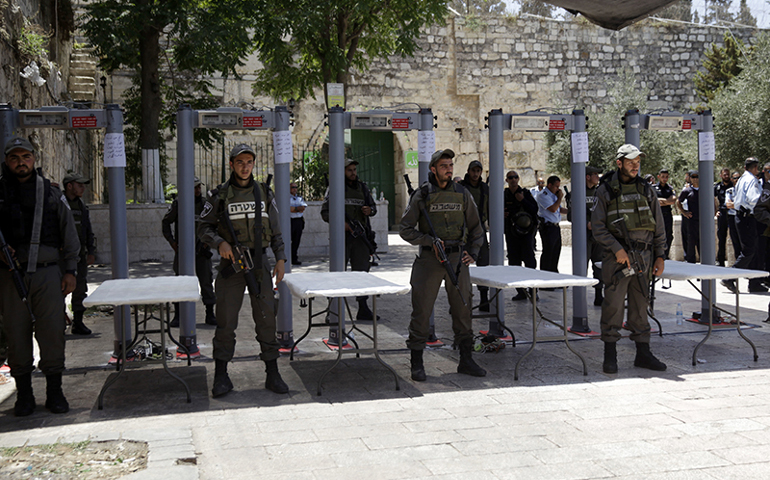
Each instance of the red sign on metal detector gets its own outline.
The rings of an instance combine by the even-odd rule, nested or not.
[[[565,121],[563,120],[550,120],[549,123],[549,129],[552,130],[564,130],[565,128]]]
[[[409,129],[409,118],[393,118],[392,121],[392,129]]]
[[[71,128],[97,128],[97,118],[94,116],[88,115],[90,116],[72,116],[71,121]]]
[[[242,120],[243,124],[243,127],[248,128],[259,128],[263,126],[263,118],[260,116],[244,116]]]
[[[692,121],[688,119],[684,119],[682,122],[682,129],[685,130],[691,130],[692,126]]]

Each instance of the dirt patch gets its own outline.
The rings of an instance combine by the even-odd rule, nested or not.
[[[116,479],[147,468],[148,443],[123,440],[94,442],[89,441],[67,444],[54,444],[4,448],[0,448],[0,478],[60,480],[69,479],[101,479]]]

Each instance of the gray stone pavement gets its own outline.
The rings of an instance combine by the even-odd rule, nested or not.
[[[291,362],[283,355],[278,364],[291,392],[284,396],[264,390],[264,365],[258,361],[248,301],[242,309],[235,360],[230,369],[236,390],[219,400],[210,397],[213,368],[211,349],[212,328],[203,325],[203,306],[198,303],[198,342],[203,356],[189,367],[183,361],[170,361],[171,369],[187,381],[192,391],[192,403],[186,403],[182,386],[164,373],[159,364],[133,365],[106,393],[104,411],[96,408],[97,394],[115,369],[105,366],[112,350],[112,316],[89,316],[86,322],[96,333],[88,337],[67,336],[67,366],[63,387],[72,407],[67,415],[52,415],[43,408],[45,383],[40,373],[32,379],[39,405],[34,415],[21,419],[13,417],[14,383],[0,385],[0,446],[123,438],[149,442],[149,469],[132,475],[137,478],[234,479],[283,474],[294,479],[537,478],[560,479],[592,478],[703,479],[756,478],[770,477],[770,328],[764,328],[769,295],[741,295],[741,319],[755,327],[744,332],[758,346],[759,360],[754,363],[750,346],[733,329],[716,332],[700,350],[698,366],[691,366],[692,349],[704,337],[705,327],[689,323],[675,325],[675,305],[681,301],[686,312],[701,309],[697,293],[686,282],[675,282],[671,289],[657,291],[656,310],[666,335],[652,337],[652,349],[668,366],[668,372],[657,373],[633,367],[634,344],[625,338],[619,345],[619,374],[601,373],[602,341],[570,335],[570,345],[587,359],[588,375],[583,377],[580,360],[561,342],[542,342],[521,365],[518,382],[513,380],[514,365],[529,347],[532,334],[530,305],[506,299],[507,323],[516,333],[517,347],[475,357],[489,372],[484,379],[456,374],[457,352],[447,346],[426,352],[427,383],[410,381],[408,352],[404,344],[410,312],[410,296],[385,296],[378,300],[382,356],[398,373],[402,390],[395,391],[393,376],[370,355],[348,356],[325,378],[323,396],[316,396],[316,381],[336,356],[320,341],[328,336],[328,328],[314,328]],[[390,234],[390,251],[371,272],[400,283],[408,283],[415,250]],[[438,338],[451,345],[451,329],[445,292],[441,291],[435,312]],[[561,292],[540,292],[540,306],[545,316],[561,320]],[[132,264],[131,276],[170,274],[170,264]],[[300,336],[307,323],[307,310],[294,301],[295,338]],[[303,258],[302,272],[328,270],[326,258]],[[592,306],[593,292],[589,290],[589,324],[597,330],[600,309]],[[92,287],[110,276],[108,267],[92,272]],[[719,304],[729,307],[735,298],[718,285]],[[571,257],[565,249],[559,268],[571,272]],[[559,329],[542,322],[540,334],[559,333]],[[487,323],[477,320],[474,326],[485,330]],[[313,305],[323,309],[325,300]]]

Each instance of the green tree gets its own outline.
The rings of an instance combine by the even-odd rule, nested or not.
[[[693,17],[692,10],[692,0],[680,0],[675,3],[667,7],[655,15],[658,17],[688,22],[692,21]]]
[[[555,8],[557,8],[552,5],[539,0],[517,0],[520,5],[519,13],[526,13],[543,17],[552,18]]]
[[[648,91],[641,88],[631,69],[625,69],[610,83],[608,93],[613,102],[602,111],[590,114],[587,127],[589,142],[589,164],[601,168],[606,172],[616,169],[615,157],[618,147],[625,143],[625,135],[622,126],[623,118],[627,111],[637,109],[642,113],[646,113]],[[643,161],[640,174],[655,173],[662,168],[669,168],[673,185],[679,186],[686,170],[697,167],[697,136],[687,133],[650,131],[642,130],[641,135],[641,150],[647,155]],[[571,174],[571,155],[570,134],[548,132],[545,139],[548,150],[547,166],[549,171],[568,179]]]
[[[491,13],[496,14],[501,14],[505,12],[506,6],[505,2],[494,0],[451,0],[448,5],[456,11],[464,15],[473,15],[477,16]]]
[[[718,24],[722,22],[735,22],[735,16],[729,11],[732,4],[732,0],[708,0],[706,3],[706,12],[704,18],[704,23],[709,24]]]
[[[418,48],[417,40],[423,28],[443,20],[446,14],[446,0],[425,0],[416,2],[411,0],[331,0],[325,3],[314,0],[278,0],[264,11],[266,18],[255,27],[255,44],[264,68],[258,72],[254,88],[256,94],[267,94],[279,99],[300,99],[314,97],[314,89],[329,83],[348,84],[351,70],[365,71],[373,58],[387,59],[390,55],[411,56]]]
[[[168,105],[169,101],[204,97],[204,103],[212,104],[211,84],[197,79],[221,71],[225,76],[235,74],[235,68],[240,65],[253,48],[246,26],[259,17],[260,2],[241,0],[221,2],[206,0],[105,0],[85,5],[82,20],[82,30],[100,58],[100,66],[109,73],[121,68],[137,71],[136,89],[132,94],[139,97],[138,107],[127,110],[126,122],[139,127],[136,140],[140,158],[158,156],[164,124],[161,119],[164,108],[175,110],[178,104]],[[204,132],[199,138],[207,137]]]
[[[757,22],[756,18],[752,15],[751,11],[747,3],[747,0],[741,0],[740,5],[739,12],[736,18],[736,22],[743,25],[757,27]]]
[[[734,37],[729,31],[725,31],[723,39],[725,45],[721,47],[714,43],[704,54],[703,66],[707,70],[697,72],[694,78],[694,86],[699,97],[709,105],[717,92],[728,84],[730,80],[741,72],[740,60],[746,48],[741,40]]]
[[[711,104],[713,109],[715,121],[714,127],[716,143],[717,159],[726,166],[741,169],[746,157],[754,156],[765,162],[770,156],[770,138],[767,133],[770,129],[770,84],[767,80],[770,76],[770,37],[766,32],[758,37],[752,54],[740,60],[741,73],[734,77],[726,87],[717,92]]]

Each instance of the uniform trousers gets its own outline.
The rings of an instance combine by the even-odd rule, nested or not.
[[[216,296],[214,291],[212,265],[211,258],[206,255],[195,254],[195,272],[198,279],[201,292],[202,301],[204,305],[212,305],[216,304]],[[173,264],[173,269],[176,275],[179,275],[179,270],[178,253],[175,253]]]
[[[599,279],[599,283],[593,287],[598,294],[602,292],[603,282],[601,271],[603,271],[595,265],[599,262],[602,262],[604,258],[604,248],[597,242],[594,239],[590,229],[587,233],[587,242],[588,258],[592,265],[593,278]]]
[[[216,316],[217,324],[213,341],[213,357],[217,360],[231,361],[234,355],[239,314],[247,288],[245,274],[241,272],[225,279],[221,274],[217,276],[215,284],[216,300]],[[266,254],[262,254],[262,267],[261,278],[256,278],[260,285],[260,292],[258,296],[248,291],[248,296],[251,302],[252,316],[255,326],[256,339],[260,344],[262,360],[267,361],[279,358],[279,343],[276,336],[276,316],[277,304],[274,294],[269,260]],[[223,261],[220,265],[220,271],[224,266],[229,265],[229,261]]]
[[[537,269],[537,264],[535,254],[535,231],[527,235],[518,235],[511,233],[506,234],[506,241],[508,264],[514,266],[519,266],[523,265],[528,268]]]
[[[688,263],[697,263],[697,256],[700,252],[700,230],[699,232],[700,224],[699,219],[691,218],[686,222],[685,233],[687,239],[685,253],[685,261]]]
[[[624,317],[626,295],[628,299],[628,314],[627,325],[631,332],[630,339],[635,342],[650,343],[650,325],[648,321],[647,312],[648,301],[644,294],[637,276],[633,275],[618,278],[615,273],[623,269],[616,261],[615,254],[608,250],[604,257],[602,265],[602,277],[604,284],[604,298],[601,308],[601,317],[600,324],[602,341],[612,343],[620,340]],[[651,254],[648,250],[642,254],[646,265],[645,279],[649,273]]]
[[[559,225],[554,223],[548,223],[541,220],[541,222],[538,227],[543,245],[543,249],[540,261],[540,270],[554,272],[558,272],[558,265],[562,244],[561,233]]]
[[[11,273],[6,268],[0,269],[0,313],[3,318],[3,331],[8,343],[8,364],[14,377],[31,373],[35,369],[33,353],[33,334],[40,347],[40,360],[37,366],[45,375],[61,373],[65,368],[65,341],[64,296],[61,289],[62,273],[58,265],[39,267],[35,273],[24,273],[24,282],[27,288],[30,302],[36,321],[34,325],[27,308],[19,296],[14,284]]]
[[[352,271],[357,271],[370,272],[370,251],[365,241],[361,236],[353,237],[350,233],[346,233],[345,256],[345,266],[346,270],[349,261]],[[364,301],[369,297],[365,296],[355,297],[359,301]]]
[[[87,258],[81,258],[77,265],[76,285],[75,289],[72,293],[71,301],[73,313],[85,312],[86,308],[84,307],[83,302],[87,296],[88,287],[87,286],[87,277],[88,269]]]
[[[756,221],[752,215],[736,215],[736,225],[738,232],[741,245],[741,253],[734,265],[735,268],[739,268],[755,270],[761,270],[764,266],[764,252],[760,247],[759,239],[764,229],[764,225]],[[749,279],[749,287],[760,286],[760,279]]]
[[[487,237],[485,232],[483,239],[483,243],[479,251],[478,257],[476,260],[476,266],[488,266],[490,261],[490,252],[489,245]],[[483,286],[478,286],[478,291],[484,294],[489,291],[489,287]]]
[[[740,239],[737,228],[736,222],[735,220],[736,216],[728,214],[728,226],[731,240],[733,245],[734,255],[735,259],[739,258],[741,251]]]
[[[717,265],[721,266],[725,266],[727,256],[726,252],[728,229],[729,231],[729,222],[727,210],[719,210],[719,215],[717,218]]]
[[[670,210],[667,214],[664,210],[662,214],[663,221],[666,234],[666,240],[665,259],[669,259],[670,250],[673,243],[674,234],[673,233],[673,216]]]
[[[291,218],[291,262],[294,264],[298,263],[298,250],[300,243],[302,235],[304,229],[305,221],[303,217],[298,217],[296,218]]]
[[[432,248],[426,249],[421,247],[419,255],[414,262],[410,281],[411,287],[412,312],[409,327],[409,336],[406,343],[408,348],[412,350],[423,350],[430,335],[430,317],[443,279],[450,306],[455,343],[459,344],[473,338],[473,334],[470,307],[471,287],[469,268],[463,265],[458,276],[458,286],[463,296],[451,282],[445,268],[438,260]],[[462,252],[447,253],[451,264],[454,270],[461,260]]]

